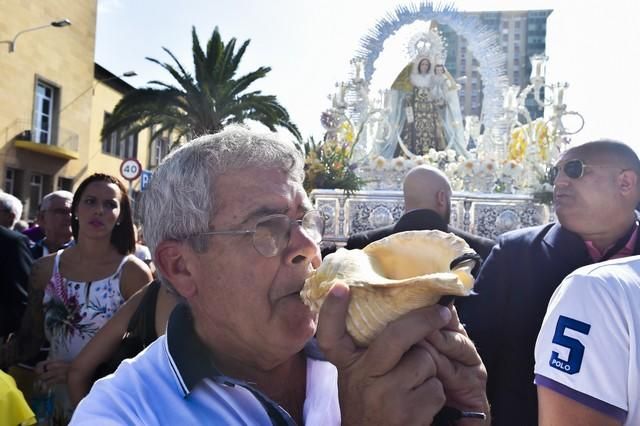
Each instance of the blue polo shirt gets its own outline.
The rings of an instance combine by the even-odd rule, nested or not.
[[[275,402],[247,383],[222,374],[211,361],[210,352],[195,333],[189,307],[179,304],[169,318],[167,333],[134,358],[123,362],[113,374],[96,382],[88,395],[79,404],[71,421],[70,425],[110,425],[133,424],[158,425],[162,424],[291,425],[296,424],[286,411]],[[327,425],[340,423],[340,415],[337,386],[337,371],[333,365],[318,358],[314,346],[308,345],[307,356],[307,386],[303,413],[305,425]]]

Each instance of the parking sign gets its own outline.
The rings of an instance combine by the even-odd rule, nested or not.
[[[152,172],[147,170],[143,170],[142,172],[141,179],[141,190],[144,191],[147,187],[150,181],[152,174]]]

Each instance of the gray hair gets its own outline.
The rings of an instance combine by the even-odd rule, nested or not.
[[[12,195],[4,192],[0,192],[0,209],[8,211],[14,214],[14,218],[13,222],[9,228],[12,229],[17,221],[21,219],[23,209],[23,205],[19,199]]]
[[[60,190],[49,193],[43,198],[40,207],[40,212],[46,211],[49,207],[52,201],[57,198],[63,199],[68,201],[71,203],[73,199],[73,193],[65,190]]]
[[[230,171],[251,167],[264,168],[277,168],[287,173],[290,179],[300,183],[304,180],[303,159],[301,153],[294,144],[280,139],[273,133],[258,133],[237,125],[230,125],[217,134],[203,136],[188,142],[169,154],[155,171],[147,189],[142,194],[141,204],[142,218],[146,242],[155,258],[156,247],[164,240],[183,240],[192,235],[207,231],[216,208],[215,184],[218,177]],[[208,238],[191,238],[187,240],[197,252],[205,252],[208,247]],[[170,285],[166,279],[159,274],[163,283]]]

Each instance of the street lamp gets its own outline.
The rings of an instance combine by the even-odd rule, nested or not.
[[[119,75],[114,75],[114,76],[103,79],[97,79],[92,86],[92,94],[95,94],[95,88],[96,88],[98,84],[102,83],[123,77],[132,77],[137,76],[136,72],[132,70],[123,73]]]
[[[71,25],[71,21],[65,18],[61,20],[53,21],[48,24],[22,30],[17,33],[12,40],[1,40],[0,43],[8,43],[8,52],[11,53],[15,51],[15,47],[16,41],[19,36],[24,33],[38,30],[50,27],[50,26],[58,28],[66,27]]]
[[[60,113],[68,108],[72,104],[78,100],[81,97],[91,91],[92,97],[95,93],[95,89],[98,85],[98,84],[102,83],[123,77],[133,77],[138,75],[134,70],[130,70],[118,75],[116,75],[102,79],[96,79],[91,85],[81,92],[74,98],[60,109]]]

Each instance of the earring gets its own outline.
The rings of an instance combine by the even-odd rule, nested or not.
[[[77,218],[79,217],[75,216],[72,218],[77,221],[79,219]]]
[[[120,222],[116,222],[116,226],[119,226],[120,224]]]

